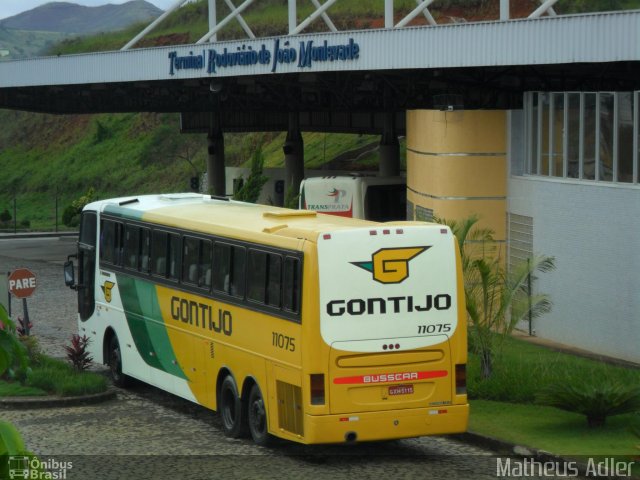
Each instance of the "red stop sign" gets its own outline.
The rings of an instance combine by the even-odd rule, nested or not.
[[[26,298],[31,296],[34,292],[36,288],[36,277],[34,273],[28,269],[24,268],[13,270],[8,278],[9,292],[17,298]]]

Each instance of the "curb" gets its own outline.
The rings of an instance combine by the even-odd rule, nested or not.
[[[107,391],[96,394],[68,397],[53,396],[35,397],[8,397],[0,398],[0,409],[24,409],[47,408],[61,408],[96,404],[115,399],[117,396],[115,389],[109,388]]]
[[[613,475],[604,477],[598,476],[588,475],[588,465],[580,461],[569,459],[543,450],[517,445],[501,440],[468,431],[460,434],[448,435],[447,437],[475,446],[484,448],[506,456],[515,456],[525,458],[529,458],[541,463],[550,462],[556,464],[562,464],[566,465],[570,463],[574,464],[577,468],[580,476],[586,478],[604,478],[613,479],[640,480],[640,477],[634,475],[630,476],[617,476]]]

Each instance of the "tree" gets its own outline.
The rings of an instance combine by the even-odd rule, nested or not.
[[[242,187],[238,190],[234,196],[235,200],[243,201],[251,203],[256,203],[264,185],[269,179],[263,174],[264,158],[262,152],[261,147],[257,147],[251,159],[251,170],[247,180],[243,183]]]
[[[79,224],[80,215],[84,206],[96,199],[95,191],[93,187],[90,187],[85,194],[72,202],[71,205],[67,206],[63,212],[62,220],[65,225],[71,227],[77,227]]]
[[[503,266],[499,250],[492,244],[493,232],[489,229],[477,229],[478,216],[472,216],[461,221],[439,221],[450,226],[459,243],[464,279],[465,295],[470,341],[473,351],[480,356],[482,378],[489,378],[493,370],[493,365],[496,354],[501,349],[504,339],[511,334],[518,323],[526,317],[535,318],[551,310],[551,302],[547,294],[530,294],[528,286],[535,278],[536,273],[549,272],[555,268],[555,261],[553,257],[536,255],[525,261],[519,263],[507,272]]]
[[[295,185],[291,184],[287,189],[284,201],[284,207],[292,209],[298,209],[299,205],[299,201],[300,195],[296,189],[295,190]]]

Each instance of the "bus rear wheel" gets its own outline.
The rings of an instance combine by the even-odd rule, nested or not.
[[[254,442],[258,445],[266,447],[272,444],[273,440],[273,436],[268,433],[268,426],[266,408],[259,386],[254,384],[250,392],[248,406],[248,423],[249,431]]]
[[[130,385],[130,377],[129,377],[122,373],[122,358],[121,351],[117,337],[114,336],[110,341],[109,352],[109,364],[111,376],[113,384],[119,387],[126,387]]]
[[[218,398],[219,400],[219,411],[222,422],[223,431],[226,436],[232,438],[239,438],[246,435],[246,421],[242,402],[238,394],[238,390],[235,381],[231,375],[227,375],[221,384]]]

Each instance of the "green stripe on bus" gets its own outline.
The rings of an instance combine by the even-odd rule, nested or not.
[[[155,287],[152,283],[135,279],[124,275],[117,275],[117,279],[120,289],[126,319],[137,349],[140,355],[148,365],[183,379],[188,379],[184,373],[178,365],[173,363],[176,357],[169,339],[159,306]]]
[[[142,221],[143,212],[134,210],[130,208],[126,208],[115,205],[107,205],[104,210],[104,213],[118,217],[127,219],[131,220],[135,220]]]

